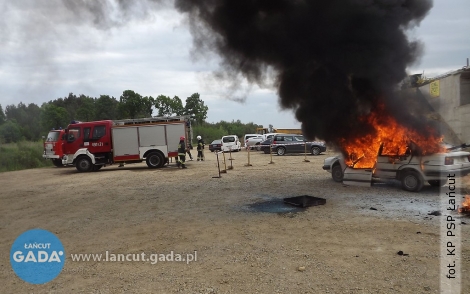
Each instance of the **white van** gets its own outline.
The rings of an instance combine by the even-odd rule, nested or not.
[[[226,136],[223,136],[221,140],[222,140],[222,144],[221,149],[223,152],[234,151],[240,151],[241,149],[241,144],[237,135],[230,135]]]

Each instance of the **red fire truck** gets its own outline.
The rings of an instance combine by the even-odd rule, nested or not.
[[[62,167],[63,166],[62,162],[62,158],[64,154],[63,151],[63,147],[65,140],[65,131],[61,129],[57,130],[52,129],[48,134],[47,137],[43,137],[44,141],[44,148],[43,159],[51,159],[54,165],[58,167]]]
[[[114,121],[108,120],[88,122],[71,123],[65,131],[67,140],[64,145],[64,155],[62,161],[63,165],[74,165],[79,172],[97,171],[104,166],[116,163],[135,163],[145,161],[149,168],[159,168],[169,161],[169,157],[177,157],[179,140],[184,135],[189,143],[192,138],[192,131],[189,117],[185,116],[176,117],[160,117],[137,119],[131,119]]]

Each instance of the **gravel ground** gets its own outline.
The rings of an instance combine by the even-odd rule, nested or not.
[[[352,187],[333,182],[330,174],[322,170],[323,161],[331,152],[319,156],[289,155],[272,157],[274,164],[269,164],[271,156],[251,151],[249,167],[246,151],[232,154],[231,168],[218,179],[216,155],[206,151],[206,162],[189,161],[186,170],[179,169],[173,164],[158,170],[148,169],[145,164],[106,167],[94,173],[77,173],[74,168],[47,168],[5,173],[0,176],[2,191],[0,198],[0,248],[2,253],[0,265],[1,293],[306,293],[439,293],[440,271],[444,269],[440,264],[440,225],[445,216],[434,216],[429,213],[440,209],[440,190],[427,185],[419,194],[402,191],[398,183],[375,184],[371,187]],[[33,228],[42,228],[55,233],[65,247],[67,259],[61,275],[45,285],[31,285],[18,278],[10,267],[9,254],[12,243],[23,232]],[[197,250],[197,260],[192,263],[163,261],[153,264],[141,261],[129,262],[72,261],[69,254],[90,253],[104,254],[108,253],[192,253]],[[458,215],[462,239],[461,274],[468,278],[470,268],[469,219]],[[326,199],[326,204],[302,210],[283,205],[282,198],[308,194]],[[458,179],[459,194],[465,194],[465,187],[470,181],[467,177]],[[461,293],[470,293],[470,283],[464,279]],[[398,250],[409,255],[397,255]]]

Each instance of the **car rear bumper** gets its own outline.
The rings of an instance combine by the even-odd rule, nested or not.
[[[447,169],[435,170],[428,170],[424,171],[424,174],[429,177],[441,177],[454,176],[459,177],[464,176],[468,174],[470,174],[470,167],[464,167],[460,168]]]

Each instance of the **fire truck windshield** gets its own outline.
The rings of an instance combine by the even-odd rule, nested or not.
[[[45,141],[50,142],[54,142],[58,141],[60,133],[61,132],[56,131],[52,131],[50,132],[49,132],[47,136],[47,140]]]

